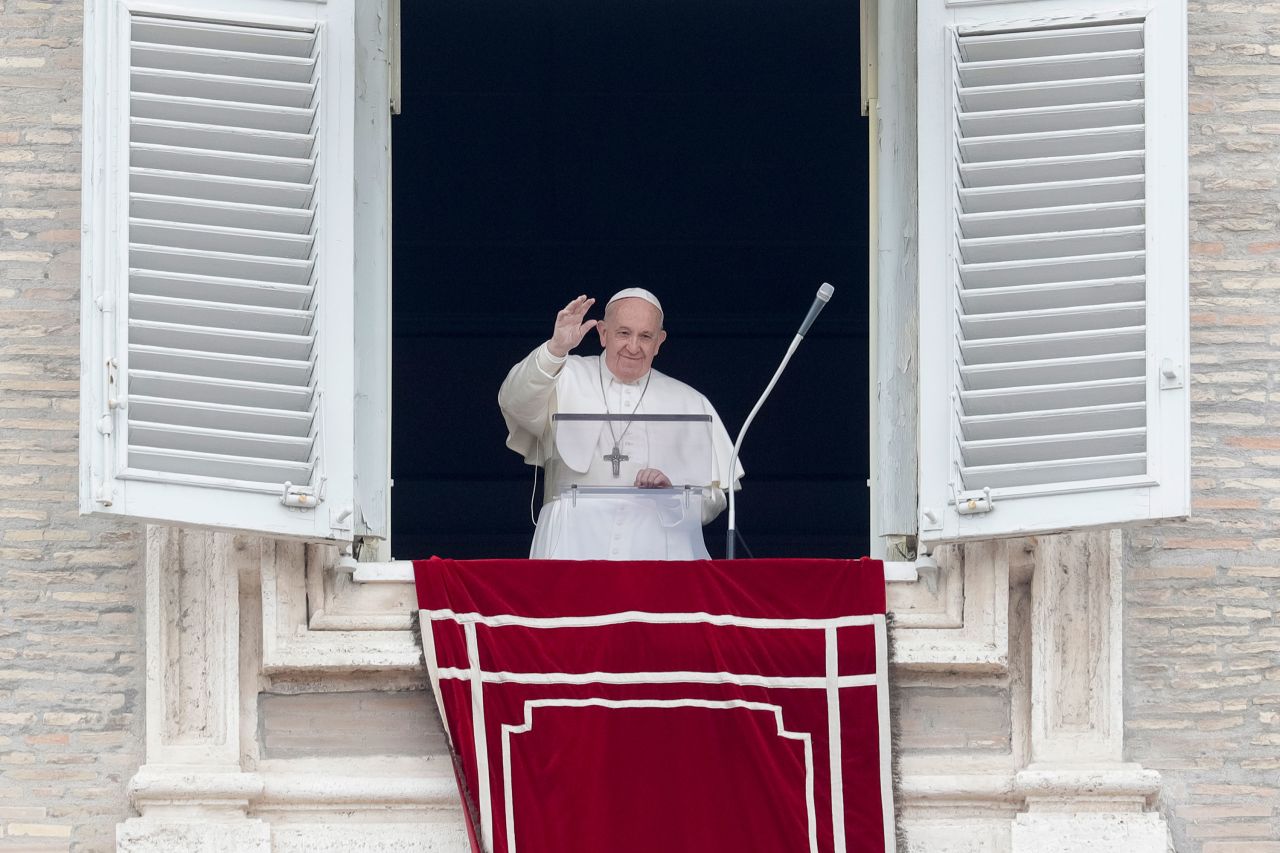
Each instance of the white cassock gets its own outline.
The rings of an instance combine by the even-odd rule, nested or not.
[[[506,446],[521,454],[527,464],[545,466],[544,500],[531,547],[532,558],[651,560],[705,559],[708,555],[700,537],[667,535],[675,525],[671,513],[680,513],[680,495],[654,490],[656,500],[623,497],[580,500],[571,508],[559,496],[565,486],[632,486],[639,469],[650,466],[649,444],[661,439],[651,435],[651,425],[638,420],[627,425],[626,416],[636,414],[710,415],[710,469],[706,474],[711,485],[702,501],[702,524],[712,521],[725,508],[727,476],[733,443],[709,400],[695,389],[656,370],[632,383],[615,378],[599,356],[554,358],[543,343],[510,370],[498,393],[499,405],[509,430]],[[576,424],[553,435],[552,414],[616,414],[612,434],[607,423]],[[607,457],[616,444],[627,460],[621,461],[618,476]],[[685,480],[678,471],[663,471],[677,486]],[[737,489],[744,469],[736,465],[733,487]]]

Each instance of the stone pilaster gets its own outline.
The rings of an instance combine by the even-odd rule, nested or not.
[[[127,853],[182,850],[237,853],[264,853],[271,848],[268,824],[247,815],[250,803],[260,795],[264,784],[258,775],[242,771],[240,738],[239,573],[245,560],[256,564],[260,550],[254,541],[226,534],[152,526],[147,531],[146,562],[147,684],[146,709],[146,762],[130,782],[130,796],[140,815],[117,826],[118,850]]]
[[[1012,830],[1012,853],[1166,853],[1167,828],[1159,814],[1150,810],[1159,791],[1159,774],[1123,761],[1122,616],[1121,568],[1118,537],[1102,531],[1043,537],[1036,543],[1031,593],[1031,692],[1030,763],[1015,775],[1015,790],[1025,799],[1026,811],[1016,817]]]

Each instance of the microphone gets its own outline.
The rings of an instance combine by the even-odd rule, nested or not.
[[[799,337],[804,337],[822,310],[830,299],[834,292],[833,286],[828,283],[823,283],[817,292],[815,299],[800,327],[798,333]]]
[[[736,547],[736,510],[734,482],[739,452],[747,431],[765,401],[768,397],[806,334],[835,291],[830,283],[823,283],[817,292],[815,299],[771,380],[749,414],[737,437],[729,464],[728,479],[728,526],[726,542],[726,559],[734,559]]]

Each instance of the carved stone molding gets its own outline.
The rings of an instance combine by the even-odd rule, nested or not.
[[[1016,775],[1015,788],[1026,803],[1026,811],[1017,816],[1011,831],[1011,853],[1166,853],[1168,828],[1154,807],[1160,789],[1160,774],[1123,761],[1122,557],[1119,532],[1093,531],[1040,538],[1036,543],[1034,573],[1031,585],[1031,673],[1030,764]]]
[[[369,612],[370,603],[363,590],[351,590],[332,578],[332,548],[274,541],[263,547],[261,562],[263,626],[263,672],[267,674],[390,671],[419,674],[421,653],[408,627],[410,605],[401,601],[402,612],[389,615]],[[368,590],[370,596],[387,596],[385,588]],[[339,607],[353,604],[364,609],[344,611]]]
[[[413,580],[403,583],[358,583],[349,572],[334,570],[336,551],[331,547],[315,546],[308,549],[306,563],[306,582],[310,610],[308,626],[311,630],[368,631],[409,631],[411,623],[411,613],[416,607],[416,594]]]
[[[265,852],[270,850],[270,830],[265,822],[248,816],[251,801],[261,792],[261,781],[240,769],[239,574],[260,552],[259,540],[220,533],[149,525],[146,543],[147,719],[146,762],[129,783],[130,798],[141,815],[117,825],[117,849],[123,853],[186,850]]]
[[[1020,540],[969,544],[939,549],[937,573],[924,571],[916,584],[896,584],[889,586],[889,605],[893,618],[893,666],[904,670],[1004,673],[1009,664],[1009,632],[1008,613],[1010,566],[1025,559],[1025,544]]]
[[[267,659],[284,672],[333,671],[345,676],[362,669],[418,669],[418,651],[408,630],[349,632],[311,629],[306,572],[308,553],[327,550],[292,543],[192,530],[149,526],[146,555],[147,691],[147,761],[130,782],[130,796],[140,815],[117,825],[117,849],[123,853],[156,853],[195,849],[209,853],[276,853],[308,850],[423,851],[463,853],[467,848],[452,769],[438,758],[374,760],[363,765],[339,758],[316,762],[260,761],[252,715]],[[321,601],[344,602],[340,589]],[[256,607],[260,593],[263,620],[260,629]],[[363,822],[358,833],[346,824]]]
[[[1106,531],[1042,537],[1035,547],[1035,570],[1032,583],[1033,629],[1032,638],[1032,762],[1040,763],[1118,762],[1122,760],[1122,704],[1121,571],[1117,537],[1116,554]]]
[[[192,849],[257,853],[352,849],[466,851],[456,790],[446,758],[431,755],[404,761],[378,756],[359,766],[344,758],[264,759],[255,745],[258,691],[393,689],[421,676],[419,650],[407,626],[413,603],[410,584],[363,585],[334,570],[332,548],[152,526],[147,539],[147,762],[129,785],[140,816],[118,826],[117,841],[123,853]],[[1153,809],[1160,776],[1123,761],[1119,539],[1093,532],[941,549],[936,575],[926,572],[918,583],[891,585],[897,683],[932,692],[938,715],[956,698],[1007,693],[1010,733],[1000,750],[933,750],[903,756],[898,802],[909,850],[926,853],[1164,853],[1165,826]]]
[[[249,544],[230,535],[150,525],[147,531],[146,554],[147,591],[147,716],[154,724],[147,727],[147,758],[153,763],[237,766],[238,757],[238,669],[238,563],[246,558]]]

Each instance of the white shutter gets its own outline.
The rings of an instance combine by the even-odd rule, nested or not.
[[[114,513],[143,519],[318,538],[350,538],[352,493],[352,177],[353,29],[350,1],[317,4],[270,0],[178,3],[141,13],[113,0],[90,1],[86,24],[86,79],[81,511]]]
[[[925,540],[961,540],[1110,524],[1185,514],[1189,503],[1187,358],[1185,8],[1181,0],[1156,0],[1143,8],[1118,11],[1096,3],[974,3],[927,0],[921,5],[919,54],[921,389],[920,533]]]

